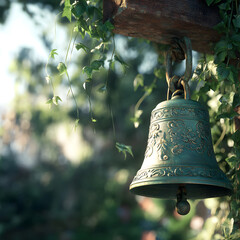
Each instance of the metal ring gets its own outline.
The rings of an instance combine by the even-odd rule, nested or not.
[[[184,77],[184,81],[189,81],[190,77],[191,79],[192,73],[192,48],[190,39],[186,37],[183,38],[184,42],[184,46],[182,46],[185,54],[186,63],[186,67]]]

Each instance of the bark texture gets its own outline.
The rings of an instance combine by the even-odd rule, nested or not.
[[[113,21],[115,28],[115,33],[133,37],[145,38],[154,42],[164,44],[170,44],[173,38],[186,36],[190,38],[192,42],[193,49],[200,52],[211,53],[212,51],[212,43],[216,42],[220,39],[220,35],[212,28],[221,21],[216,7],[208,7],[204,0],[143,0],[104,0],[104,21],[109,20]]]

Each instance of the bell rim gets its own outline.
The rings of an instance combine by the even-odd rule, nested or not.
[[[220,184],[218,183],[221,181],[213,180],[206,180],[198,178],[193,180],[188,180],[182,181],[178,179],[174,181],[171,182],[168,178],[168,182],[160,182],[159,180],[155,180],[145,181],[134,182],[130,184],[129,189],[130,191],[134,188],[150,185],[159,185],[164,184],[162,185],[175,184],[182,185],[187,184],[198,185],[196,184],[203,185],[207,185],[211,186],[222,187],[230,190],[233,191],[233,188],[229,180],[226,181],[230,183]],[[223,183],[222,180],[221,183]]]
[[[188,197],[188,199],[201,199],[219,197],[227,196],[231,196],[233,193],[233,188],[231,184],[228,179],[227,179],[225,183],[221,181],[210,180],[199,179],[189,180],[185,179],[185,181],[181,181],[179,178],[171,182],[168,179],[168,182],[159,182],[159,180],[152,181],[145,181],[133,183],[130,184],[129,188],[130,192],[135,194],[137,195],[155,198],[164,199],[175,199],[175,196],[164,197],[151,195],[152,194],[139,194],[139,189],[143,187],[150,186],[155,186],[159,185],[160,188],[161,186],[162,185],[169,186],[173,185],[190,187],[188,186],[194,186],[209,187],[207,186],[215,187],[222,190],[222,194],[214,194],[211,196],[207,197],[199,195],[196,197]]]

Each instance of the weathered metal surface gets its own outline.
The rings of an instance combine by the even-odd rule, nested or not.
[[[208,111],[198,102],[187,99],[176,98],[171,100],[162,102],[152,111],[149,132],[148,142],[144,160],[141,168],[137,173],[130,186],[130,190],[136,194],[151,197],[174,199],[176,197],[179,187],[183,186],[186,190],[187,198],[207,198],[227,195],[231,194],[231,184],[219,167],[216,161],[213,149],[212,142]]]
[[[193,49],[197,51],[211,53],[211,44],[219,40],[220,36],[213,28],[216,24],[220,22],[220,18],[218,14],[218,9],[213,7],[208,7],[204,0],[157,0],[104,0],[104,20],[111,19],[113,20],[115,27],[115,33],[133,37],[145,38],[157,43],[170,44],[172,39],[173,38],[186,36],[190,38],[192,42]]]

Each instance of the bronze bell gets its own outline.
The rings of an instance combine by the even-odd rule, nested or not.
[[[225,175],[220,169],[216,161],[213,149],[208,110],[198,102],[188,99],[188,90],[185,85],[184,81],[180,81],[184,88],[185,98],[181,95],[177,95],[170,100],[159,103],[152,112],[147,147],[145,154],[145,158],[141,168],[137,173],[130,186],[130,191],[135,194],[150,197],[166,199],[177,199],[177,209],[180,214],[184,215],[189,212],[190,206],[186,199],[200,199],[230,195],[232,191],[232,187],[229,181]]]

